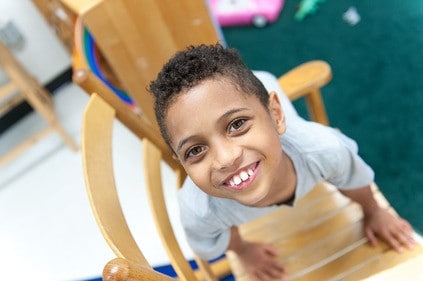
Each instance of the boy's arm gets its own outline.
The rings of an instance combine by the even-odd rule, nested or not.
[[[365,218],[365,232],[371,244],[373,245],[377,244],[377,237],[380,237],[390,244],[397,252],[402,252],[403,245],[410,249],[415,243],[413,236],[413,230],[409,223],[403,219],[391,213],[385,208],[380,207],[374,197],[370,186],[366,186],[361,188],[349,190],[340,190],[343,194],[361,205],[362,207]]]
[[[353,189],[348,190],[340,189],[341,193],[348,197],[354,201],[360,204],[366,217],[370,215],[380,207],[374,197],[370,185],[361,188]]]

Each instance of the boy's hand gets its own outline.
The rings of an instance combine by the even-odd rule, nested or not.
[[[401,253],[404,247],[411,249],[416,243],[413,237],[413,230],[409,223],[403,219],[392,214],[386,209],[380,207],[375,209],[365,217],[365,233],[369,240],[372,245],[376,245],[378,241],[378,237],[384,240],[398,252]]]
[[[284,280],[285,275],[285,271],[283,266],[278,262],[276,258],[277,254],[275,249],[271,246],[257,243],[253,243],[244,241],[243,243],[243,247],[236,252],[244,268],[247,272],[251,279],[257,281],[265,281]]]
[[[413,237],[413,230],[409,223],[403,219],[390,213],[387,209],[380,207],[373,195],[370,185],[361,188],[348,190],[339,190],[345,195],[358,203],[362,206],[365,217],[365,232],[371,244],[376,245],[379,237],[384,240],[398,252],[402,252],[404,246],[410,248],[416,243]]]
[[[277,256],[277,252],[272,246],[258,243],[249,242],[242,239],[238,231],[238,228],[234,226],[231,229],[230,243],[228,249],[234,251],[237,255],[243,267],[251,279],[255,281],[283,281],[285,276],[285,268],[280,264],[276,258]]]

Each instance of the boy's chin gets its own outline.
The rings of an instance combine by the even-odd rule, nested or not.
[[[265,195],[255,194],[252,196],[247,197],[249,198],[241,198],[235,199],[235,200],[244,205],[251,207],[265,207],[270,205],[266,204]]]

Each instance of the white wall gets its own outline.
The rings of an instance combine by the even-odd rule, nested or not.
[[[29,0],[0,0],[0,22],[6,22],[11,19],[24,37],[24,44],[22,49],[12,51],[15,56],[32,75],[42,84],[48,83],[64,70],[70,67],[71,63],[70,55],[69,55],[59,39],[55,35],[52,29],[47,23],[39,12],[34,4]],[[4,72],[0,71],[0,84],[6,80]]]

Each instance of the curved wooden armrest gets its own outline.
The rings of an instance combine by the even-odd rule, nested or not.
[[[107,263],[103,271],[103,280],[106,281],[163,281],[176,280],[153,270],[150,266],[139,265],[122,258],[115,258]]]
[[[332,72],[330,67],[326,62],[315,60],[317,61],[312,61],[302,64],[283,75],[278,80],[279,84],[291,101],[301,97],[305,98],[309,113],[312,120],[328,126],[329,123],[322,97],[320,92],[320,88],[327,84],[332,79]]]
[[[328,83],[332,78],[332,72],[329,64],[323,61],[317,60],[313,61],[307,62],[298,66],[286,73],[281,76],[278,80],[279,84],[291,101],[303,96],[309,93],[314,90],[322,87]]]

